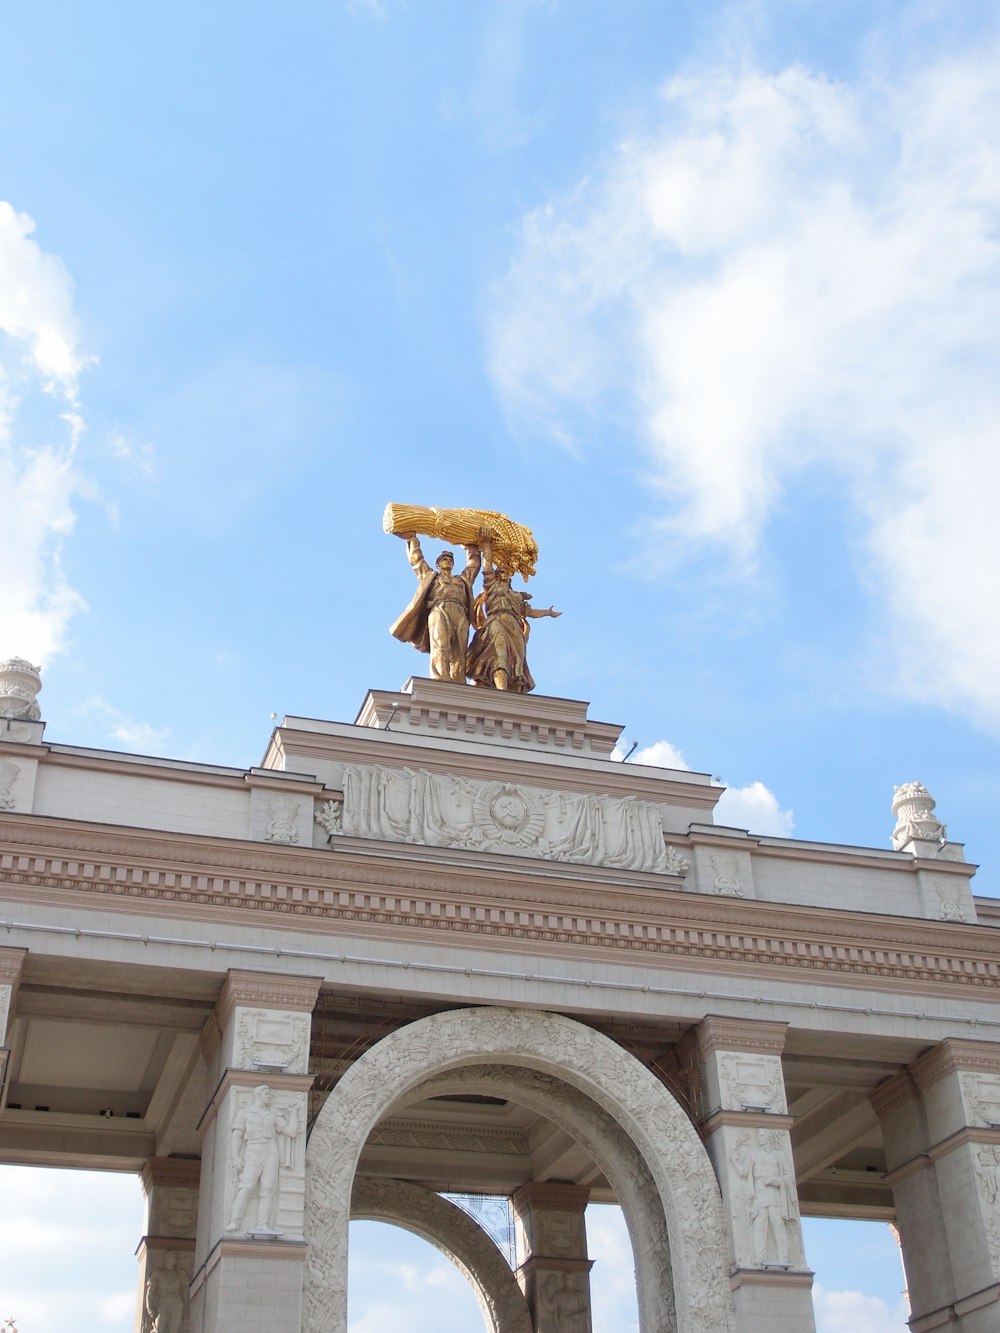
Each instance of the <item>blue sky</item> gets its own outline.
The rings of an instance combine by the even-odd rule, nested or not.
[[[367,688],[394,688],[426,663],[385,632],[412,591],[401,544],[380,531],[386,501],[498,508],[533,528],[542,550],[534,597],[566,613],[535,625],[530,658],[540,692],[586,699],[653,755],[720,776],[731,788],[722,817],[760,831],[872,846],[888,843],[892,785],[919,778],[980,871],[977,892],[1000,894],[991,855],[1000,721],[999,464],[1000,21],[993,3],[653,0],[286,0],[286,4],[60,4],[7,0],[0,20],[0,502],[0,653],[41,661],[49,739],[246,766],[260,762],[274,712],[352,720]]]

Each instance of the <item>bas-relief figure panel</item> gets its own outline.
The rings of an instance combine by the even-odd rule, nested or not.
[[[730,1203],[736,1261],[740,1266],[801,1268],[805,1266],[801,1237],[796,1186],[786,1134],[761,1128],[755,1131],[741,1131],[731,1140],[728,1152],[728,1166],[731,1195]]]
[[[225,1231],[230,1234],[245,1232],[289,1232],[294,1235],[301,1234],[304,1191],[304,1151],[306,1132],[306,1097],[304,1093],[275,1093],[264,1083],[253,1089],[234,1090],[234,1113],[230,1132]]]
[[[992,1266],[995,1275],[1000,1274],[1000,1145],[982,1145],[976,1150],[975,1163],[975,1174]]]
[[[187,1333],[189,1326],[188,1291],[192,1275],[193,1255],[168,1250],[163,1252],[153,1250],[147,1257],[140,1333]]]
[[[344,766],[344,802],[327,802],[315,816],[329,833],[425,845],[502,853],[564,862],[676,874],[684,871],[669,862],[659,806],[631,797],[549,791],[506,782],[482,782],[415,769],[349,764]]]

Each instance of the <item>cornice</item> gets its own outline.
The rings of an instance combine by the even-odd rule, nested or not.
[[[400,854],[280,848],[231,840],[135,830],[19,815],[0,815],[0,880],[11,899],[204,921],[262,924],[266,921],[319,934],[349,933],[408,941],[433,935],[465,946],[588,958],[615,952],[615,962],[666,962],[681,969],[724,971],[750,976],[924,994],[995,994],[1000,988],[1000,932],[990,928],[689,893],[666,882],[653,888],[651,876],[614,878],[597,871],[551,874],[539,862],[507,864],[514,858],[496,857],[497,865],[441,863]]]
[[[408,767],[458,777],[492,781],[500,778],[536,788],[606,794],[618,797],[632,795],[655,804],[688,807],[706,813],[713,809],[724,789],[709,784],[686,781],[681,777],[646,775],[628,765],[602,760],[597,755],[581,753],[581,757],[593,761],[594,766],[550,764],[544,752],[535,751],[539,758],[525,759],[515,750],[506,751],[497,746],[490,754],[469,750],[432,748],[420,733],[394,733],[391,746],[373,738],[383,734],[360,729],[358,734],[332,737],[317,733],[281,730],[280,735],[281,752],[293,764],[306,757],[332,763],[378,764],[390,768]],[[423,745],[409,743],[411,739],[424,741]]]

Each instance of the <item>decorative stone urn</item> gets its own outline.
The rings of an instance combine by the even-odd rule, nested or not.
[[[891,807],[897,821],[892,834],[893,849],[900,850],[908,843],[914,840],[941,842],[946,838],[947,828],[933,813],[936,803],[927,789],[920,782],[910,782],[894,788],[894,796]]]
[[[40,721],[41,715],[36,698],[42,687],[40,668],[19,657],[0,662],[0,718],[33,721]]]

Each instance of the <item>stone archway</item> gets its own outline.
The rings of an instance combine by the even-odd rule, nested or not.
[[[450,1259],[470,1283],[490,1333],[532,1333],[532,1322],[525,1298],[501,1252],[487,1233],[459,1207],[424,1187],[398,1180],[356,1176],[351,1199],[351,1219],[391,1222],[413,1232],[432,1244]]]
[[[308,1251],[304,1288],[305,1333],[346,1333],[348,1228],[352,1182],[361,1150],[372,1128],[396,1102],[435,1073],[495,1060],[549,1075],[577,1091],[617,1122],[643,1159],[655,1183],[670,1239],[679,1333],[736,1333],[727,1271],[729,1250],[719,1189],[705,1149],[680,1106],[642,1064],[604,1035],[559,1014],[501,1008],[479,1008],[441,1012],[397,1030],[368,1050],[343,1077],[320,1111],[306,1153],[306,1199]]]
[[[420,1084],[403,1102],[470,1091],[514,1099],[557,1125],[588,1151],[609,1182],[622,1209],[633,1250],[640,1324],[643,1333],[676,1333],[672,1264],[665,1220],[655,1184],[639,1152],[618,1124],[605,1112],[554,1077],[536,1071],[493,1063],[480,1066],[469,1066],[437,1074]]]

